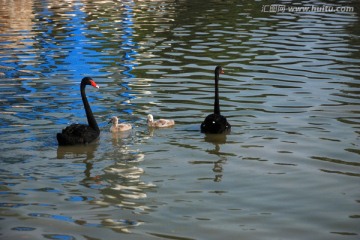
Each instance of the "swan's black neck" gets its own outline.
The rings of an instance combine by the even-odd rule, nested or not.
[[[100,131],[97,123],[94,117],[88,101],[86,95],[85,90],[86,84],[82,82],[80,87],[81,95],[82,99],[86,114],[89,126],[95,130],[98,131]]]
[[[216,114],[220,115],[219,97],[218,83],[219,81],[219,71],[217,68],[215,71],[215,91],[214,110],[214,114]]]

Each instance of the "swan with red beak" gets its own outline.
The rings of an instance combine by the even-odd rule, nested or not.
[[[84,77],[80,84],[80,91],[88,123],[89,124],[72,124],[64,129],[63,129],[61,133],[57,133],[57,141],[60,146],[67,145],[87,144],[97,140],[100,134],[100,130],[93,114],[86,96],[85,89],[86,85],[92,86],[96,88],[100,88],[93,79],[89,77]]]

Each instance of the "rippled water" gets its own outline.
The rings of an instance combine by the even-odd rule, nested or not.
[[[359,187],[360,79],[359,5],[356,1],[279,1],[286,6],[347,6],[355,8],[348,12],[265,12],[261,9],[270,2],[236,1],[50,1],[26,0],[18,2],[0,1],[0,127],[0,194],[0,239],[184,239],[359,239],[360,197]],[[58,147],[55,135],[67,124],[86,121],[79,91],[79,82],[83,76],[92,76],[100,86],[99,90],[87,88],[87,95],[102,132],[99,141],[88,146]],[[221,110],[232,125],[232,134],[218,137],[202,135],[199,131],[200,122],[212,111],[213,95],[213,72],[216,65],[223,65],[225,72],[220,81]],[[174,128],[153,131],[147,128],[145,120],[148,113],[177,120]],[[135,126],[129,134],[110,134],[107,122],[113,114]]]

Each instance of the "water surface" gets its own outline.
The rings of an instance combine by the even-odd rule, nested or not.
[[[360,168],[359,131],[360,56],[359,7],[356,1],[281,1],[286,6],[354,6],[353,12],[262,12],[262,7],[269,2],[237,1],[50,1],[27,0],[21,4],[1,3],[0,40],[0,158],[0,233],[3,239],[307,239],[359,239],[360,198],[359,187]],[[89,75],[100,85],[100,89],[87,88],[87,95],[102,132],[99,141],[86,146],[58,147],[55,134],[70,123],[86,121],[79,91],[80,79]],[[230,135],[207,136],[199,132],[200,123],[213,108],[213,72],[216,65],[223,65],[225,72],[220,79],[220,98],[221,110],[233,127]],[[146,116],[151,113],[156,117],[176,119],[176,127],[152,131],[146,127]],[[111,135],[107,122],[113,114],[119,116],[121,121],[131,122],[134,126],[132,132]]]

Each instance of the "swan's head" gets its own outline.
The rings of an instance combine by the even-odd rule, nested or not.
[[[117,124],[118,122],[118,118],[115,116],[113,116],[108,123],[109,125],[110,123]]]
[[[215,73],[218,74],[224,74],[225,73],[222,67],[222,65],[221,67],[220,65],[215,68]]]
[[[90,85],[96,88],[100,88],[99,87],[94,80],[90,77],[84,77],[82,80],[81,84]]]
[[[152,114],[148,114],[147,118],[147,122],[153,122],[154,121],[153,116]]]

